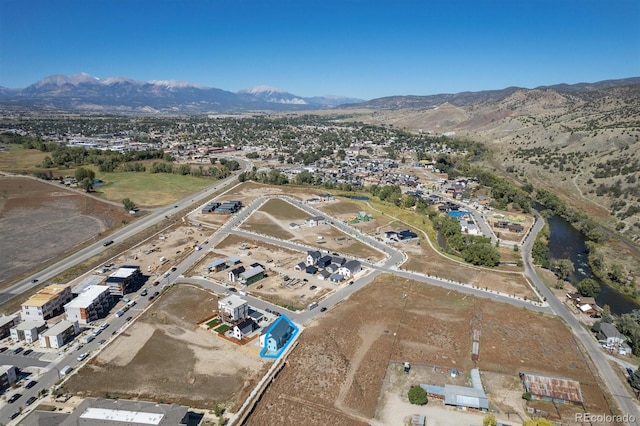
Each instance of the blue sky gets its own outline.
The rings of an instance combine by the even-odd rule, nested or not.
[[[295,0],[0,0],[0,86],[16,88],[27,86],[48,75],[85,72],[101,78],[123,76],[139,80],[178,80],[234,91],[262,84],[277,87],[301,96],[336,94],[366,99],[394,95],[422,95],[496,89],[512,86],[531,87],[561,83],[593,82],[601,80],[640,76],[640,0],[453,0],[427,1],[325,0],[319,1]]]

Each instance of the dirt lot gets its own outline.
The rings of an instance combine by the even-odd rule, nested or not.
[[[197,323],[211,316],[217,308],[217,298],[214,294],[195,286],[177,285],[163,293],[155,304],[65,384],[63,391],[85,396],[104,396],[108,394],[112,397],[148,399],[161,402],[183,404],[198,408],[212,408],[218,403],[222,403],[231,409],[243,401],[270,364],[253,352],[222,339],[210,332],[198,327]]]
[[[120,226],[123,222],[132,220],[125,210],[74,191],[67,190],[63,185],[47,183],[24,177],[0,177],[0,233],[2,237],[0,243],[0,268],[3,272],[0,276],[0,288],[28,273],[37,267],[55,259],[100,235]]]
[[[250,294],[292,310],[305,309],[310,302],[322,300],[327,294],[336,289],[339,285],[329,281],[322,281],[302,271],[295,271],[294,266],[306,259],[306,253],[293,251],[258,241],[249,239],[235,235],[228,235],[215,249],[208,253],[187,272],[184,276],[199,277],[204,276],[208,278],[244,289],[242,285],[230,282],[228,278],[228,269],[217,272],[208,272],[203,270],[203,266],[217,258],[225,259],[234,256],[241,258],[241,265],[246,268],[254,262],[262,264],[266,268],[267,277],[245,288]],[[290,280],[284,282],[283,275],[289,276]],[[247,248],[243,250],[239,249],[244,242]]]
[[[578,349],[571,334],[559,320],[519,308],[388,276],[383,276],[306,328],[282,371],[264,395],[247,424],[334,424],[339,425],[368,424],[375,415],[385,410],[385,398],[381,398],[382,387],[390,361],[403,361],[468,371],[475,366],[471,359],[472,329],[480,329],[480,355],[478,366],[483,373],[494,373],[508,378],[501,386],[492,386],[489,393],[490,403],[501,410],[515,411],[519,407],[512,407],[513,384],[521,370],[571,378],[580,381],[587,411],[603,413],[609,412],[603,393],[597,386],[590,364]],[[379,424],[400,424],[396,421],[387,422],[376,419]]]
[[[279,199],[274,199],[266,202],[261,208],[254,212],[248,220],[244,222],[241,228],[255,232],[316,247],[320,249],[339,252],[343,255],[375,261],[381,260],[384,256],[380,252],[363,243],[356,240],[327,223],[316,226],[306,226],[304,222],[310,215],[287,202]],[[297,227],[292,228],[290,223],[296,223]]]

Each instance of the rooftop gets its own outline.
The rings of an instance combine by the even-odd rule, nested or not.
[[[45,331],[42,335],[47,336],[55,336],[67,330],[74,325],[73,324],[72,322],[66,320],[62,320],[56,324],[52,327]]]
[[[136,273],[139,269],[139,267],[133,266],[123,266],[110,275],[109,278],[127,278]]]
[[[65,308],[84,308],[92,304],[101,294],[105,292],[109,292],[109,286],[101,285],[94,285],[87,288],[74,299],[65,305]]]
[[[247,303],[245,300],[238,296],[234,295],[231,295],[223,299],[219,300],[218,305],[219,303],[219,307],[222,306],[230,308],[234,308],[240,306]]]
[[[23,303],[23,306],[41,306],[55,299],[69,286],[65,284],[51,284],[41,289],[37,293],[30,297],[27,301]]]

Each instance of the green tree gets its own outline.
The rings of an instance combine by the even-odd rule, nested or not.
[[[408,398],[411,403],[417,405],[424,405],[428,403],[428,399],[426,391],[422,387],[418,385],[413,385],[410,389],[408,393]]]
[[[600,285],[594,280],[590,278],[586,278],[579,282],[576,287],[578,291],[582,296],[589,297],[596,297],[600,293],[601,289]]]
[[[77,182],[82,182],[83,180],[89,178],[92,182],[95,178],[95,173],[93,170],[80,167],[75,171],[74,176]]]
[[[123,205],[125,209],[125,210],[130,211],[134,210],[136,207],[135,203],[128,198],[126,198],[122,200]]]
[[[552,263],[552,269],[561,280],[566,280],[575,270],[573,263],[570,259],[558,259]]]
[[[87,192],[91,192],[94,188],[93,183],[94,182],[93,179],[86,177],[79,182],[79,186]]]
[[[524,422],[523,421],[523,426],[555,426],[555,424],[548,420],[543,418],[539,418],[537,419],[531,419]]]

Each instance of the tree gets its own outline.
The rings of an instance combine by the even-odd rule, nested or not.
[[[554,272],[555,272],[559,279],[566,280],[575,270],[573,263],[570,259],[558,259],[552,263],[552,268]]]
[[[89,178],[92,182],[95,178],[95,173],[93,170],[80,167],[75,171],[74,176],[77,182],[82,182],[83,180]]]
[[[423,405],[427,404],[428,400],[427,393],[422,387],[418,385],[413,385],[410,389],[408,393],[408,398],[411,403],[417,405]]]
[[[577,284],[577,289],[579,293],[583,296],[588,297],[596,297],[600,293],[601,289],[599,284],[594,280],[590,278],[586,278]]]
[[[128,198],[126,198],[122,200],[123,205],[125,209],[125,210],[130,211],[135,210],[136,206],[134,202],[133,202]]]
[[[92,178],[86,177],[79,182],[79,186],[87,192],[91,192],[93,189],[94,188],[93,183],[94,182]]]
[[[494,415],[493,414],[489,414],[485,416],[483,420],[483,426],[497,426],[497,421]]]
[[[539,418],[537,419],[531,419],[524,422],[523,421],[523,426],[555,426],[555,424],[548,420],[543,418]]]
[[[637,368],[629,378],[628,380],[630,385],[635,389],[640,390],[640,368]]]

